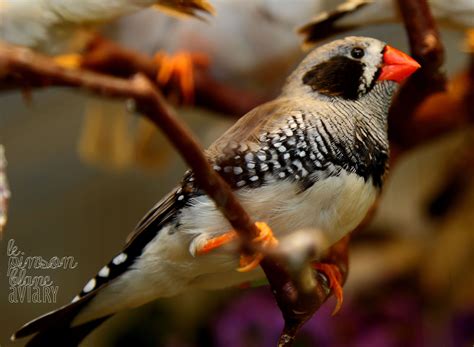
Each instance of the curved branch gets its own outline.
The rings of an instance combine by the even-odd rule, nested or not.
[[[427,0],[398,0],[398,4],[401,12],[411,48],[412,55],[422,66],[402,87],[391,107],[389,121],[389,136],[392,143],[396,144],[400,147],[412,146],[412,140],[417,138],[416,133],[417,129],[413,127],[413,114],[420,103],[433,93],[445,90],[446,80],[445,74],[441,69],[444,62],[444,49],[438,29],[429,7]]]
[[[128,77],[140,71],[149,77],[152,81],[155,80],[159,66],[155,59],[132,50],[127,49],[101,37],[96,36],[89,44],[82,56],[82,67],[88,69],[95,71],[123,77]],[[233,117],[240,117],[257,106],[268,100],[268,98],[243,90],[229,86],[214,79],[205,68],[195,67],[193,71],[195,84],[195,105],[220,113],[227,114]],[[165,91],[179,88],[178,83],[172,83]]]

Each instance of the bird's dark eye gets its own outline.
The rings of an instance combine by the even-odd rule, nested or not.
[[[361,59],[364,55],[365,53],[363,49],[359,47],[356,47],[351,50],[351,56],[355,59]]]

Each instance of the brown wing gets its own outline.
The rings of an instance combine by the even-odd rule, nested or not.
[[[222,155],[227,147],[233,144],[248,144],[257,143],[259,135],[275,126],[275,124],[285,120],[285,119],[294,109],[294,102],[283,98],[279,98],[262,105],[252,110],[240,119],[229,129],[209,147],[206,153],[211,160]]]

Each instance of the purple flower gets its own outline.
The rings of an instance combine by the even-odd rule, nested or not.
[[[470,308],[472,309],[461,312],[454,316],[451,326],[453,346],[474,346],[474,308]]]
[[[421,306],[418,301],[418,297],[407,291],[395,289],[388,290],[382,295],[372,295],[352,301],[346,296],[342,310],[335,318],[330,315],[335,304],[333,298],[324,304],[314,317],[306,323],[298,336],[297,346],[338,347],[360,347],[373,346],[396,347],[400,346],[419,347],[423,345],[423,330]],[[248,290],[229,305],[219,314],[213,327],[215,343],[217,347],[250,347],[254,346],[269,347],[275,346],[283,325],[281,314],[268,288],[260,288]]]

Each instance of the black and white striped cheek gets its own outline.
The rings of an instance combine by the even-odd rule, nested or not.
[[[339,97],[350,100],[356,100],[363,95],[369,92],[373,87],[379,72],[377,67],[366,66],[362,61],[352,59],[345,56],[336,56],[315,66],[312,69],[305,73],[302,80],[303,84],[310,86],[312,90],[326,96],[335,97]]]

